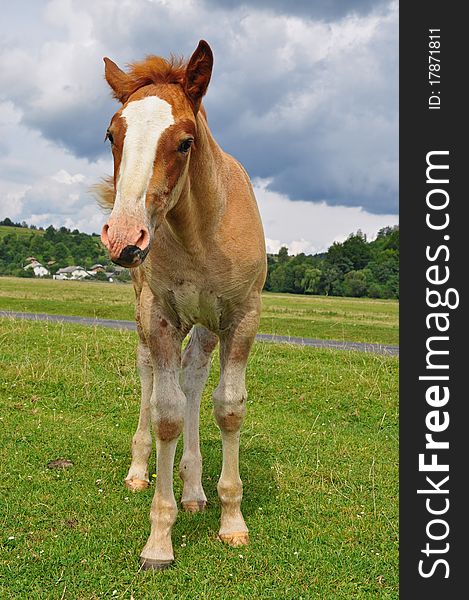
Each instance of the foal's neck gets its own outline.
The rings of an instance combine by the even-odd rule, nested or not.
[[[167,221],[173,235],[190,253],[199,252],[213,241],[213,235],[223,213],[225,202],[225,194],[223,190],[223,152],[216,142],[211,133],[204,115],[199,112],[197,116],[197,134],[195,143],[191,153],[189,168],[179,199],[174,207],[167,215]]]

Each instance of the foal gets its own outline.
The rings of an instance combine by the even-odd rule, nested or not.
[[[100,202],[112,210],[100,236],[114,263],[130,268],[136,296],[136,317],[139,339],[137,362],[142,386],[140,418],[132,444],[132,460],[125,484],[134,491],[149,486],[148,462],[152,447],[151,425],[156,438],[157,458],[156,488],[150,512],[151,534],[140,555],[143,568],[162,569],[174,561],[171,532],[178,511],[173,491],[173,466],[178,437],[184,429],[184,449],[179,471],[183,481],[182,506],[187,512],[203,511],[207,500],[201,483],[202,461],[199,445],[199,412],[201,395],[208,375],[211,354],[220,339],[221,377],[213,396],[215,419],[221,431],[223,454],[222,472],[217,487],[222,507],[219,539],[233,546],[248,544],[248,531],[241,512],[242,486],[238,464],[240,429],[246,409],[245,373],[248,356],[258,328],[262,289],[266,274],[266,257],[262,225],[248,175],[235,159],[221,150],[210,132],[201,102],[211,78],[213,58],[209,45],[202,40],[187,63],[150,56],[125,72],[105,57],[105,77],[121,107],[113,117],[106,134],[111,144],[114,160],[114,176],[98,187]],[[181,357],[181,343],[191,330],[190,340]]]

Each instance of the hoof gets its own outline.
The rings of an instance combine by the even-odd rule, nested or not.
[[[147,558],[140,557],[141,570],[161,571],[166,569],[170,567],[174,561],[172,560],[159,560]]]
[[[126,478],[125,482],[125,486],[130,490],[135,492],[137,491],[141,491],[147,489],[150,485],[148,481],[137,479],[133,479],[127,480]]]
[[[202,500],[196,500],[194,501],[185,501],[181,502],[181,504],[185,512],[193,513],[202,512],[205,510],[206,505],[206,501]]]
[[[249,536],[248,532],[233,532],[235,533],[219,534],[218,539],[227,544],[233,547],[236,547],[248,545],[249,541]]]

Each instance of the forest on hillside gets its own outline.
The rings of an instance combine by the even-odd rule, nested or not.
[[[294,256],[288,256],[287,248],[281,248],[278,255],[268,255],[268,273],[265,289],[276,292],[340,296],[383,298],[399,298],[399,226],[381,228],[373,242],[368,242],[366,236],[359,231],[350,235],[343,243],[334,243],[326,253],[314,255],[301,254]]]
[[[342,243],[335,242],[325,253],[313,255],[300,254],[289,257],[287,247],[282,247],[277,254],[268,254],[268,273],[265,287],[266,291],[302,294],[383,298],[399,298],[399,227],[395,226],[382,228],[375,239],[369,242],[361,231],[353,233]],[[99,262],[112,272],[112,264],[98,237],[63,227],[56,229],[51,225],[45,229],[28,226],[25,222],[16,224],[8,218],[0,222],[0,275],[11,275],[23,277],[33,276],[32,269],[24,270],[27,261],[33,257],[49,269],[52,275],[60,268],[78,264],[87,270]]]

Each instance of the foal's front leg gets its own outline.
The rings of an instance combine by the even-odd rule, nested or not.
[[[239,453],[240,431],[246,409],[247,393],[245,385],[245,371],[250,350],[254,341],[259,322],[260,302],[259,297],[253,297],[243,316],[221,339],[220,357],[221,369],[220,381],[213,395],[215,419],[221,431],[223,456],[222,470],[217,488],[222,507],[219,539],[232,546],[247,545],[249,540],[248,530],[241,512],[241,504],[243,488],[239,473]]]
[[[182,334],[163,318],[153,316],[150,326],[149,343],[153,366],[154,382],[153,391],[150,401],[151,418],[156,438],[157,456],[157,474],[156,487],[150,513],[151,531],[147,542],[140,555],[143,568],[159,570],[169,566],[174,559],[171,537],[171,531],[178,512],[173,490],[173,471],[175,452],[178,438],[183,428],[186,398],[179,384]]]
[[[186,397],[186,407],[184,429],[184,449],[179,468],[180,476],[184,483],[181,503],[186,512],[198,512],[204,510],[207,500],[202,485],[202,459],[199,441],[199,418],[201,397],[209,372],[211,355],[218,341],[218,337],[203,326],[197,325],[192,330],[190,341],[183,354],[181,375],[180,379],[182,389]]]
[[[137,366],[141,383],[141,397],[139,421],[136,432],[133,437],[131,450],[132,460],[125,482],[126,487],[134,491],[146,489],[149,485],[148,462],[152,448],[150,401],[153,389],[153,371],[151,355],[147,342],[144,328],[141,318],[151,314],[149,309],[152,301],[152,293],[146,284],[142,281],[140,272],[133,270],[131,274],[136,295],[136,318],[139,341],[137,352]]]
[[[137,367],[139,372],[141,384],[141,402],[139,420],[137,428],[132,440],[132,460],[125,482],[126,487],[134,491],[138,491],[146,489],[149,485],[148,461],[151,453],[152,445],[152,440],[150,428],[150,400],[153,388],[153,371],[149,349],[141,335],[141,339],[137,351]]]

